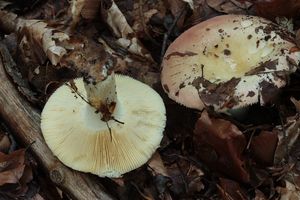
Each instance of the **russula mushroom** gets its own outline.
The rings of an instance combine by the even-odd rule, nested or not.
[[[118,177],[127,172],[137,168],[146,163],[158,147],[162,138],[166,120],[164,103],[159,95],[151,88],[145,84],[126,76],[120,75],[115,75],[112,73],[102,80],[94,82],[86,78],[75,79],[76,91],[72,90],[70,85],[64,85],[57,89],[51,96],[47,102],[42,112],[41,129],[46,142],[54,154],[66,165],[76,170],[92,173],[102,177]]]
[[[288,74],[296,71],[300,58],[299,50],[293,42],[293,38],[291,33],[268,20],[259,17],[238,15],[225,15],[215,17],[194,26],[183,33],[170,45],[165,54],[162,64],[161,82],[164,89],[168,96],[175,101],[188,107],[201,110],[205,107],[211,107],[220,112],[224,112],[240,108],[257,103],[264,105],[273,101],[280,88],[286,85]]]

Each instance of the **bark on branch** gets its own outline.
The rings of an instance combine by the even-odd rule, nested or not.
[[[99,199],[104,200],[113,200],[112,196],[105,192],[103,186],[97,181],[91,175],[72,170],[63,165],[52,153],[45,143],[40,130],[40,113],[35,109],[22,97],[20,95],[13,84],[12,84],[5,71],[4,66],[14,64],[6,50],[4,45],[0,44],[0,78],[1,82],[0,91],[0,115],[2,118],[9,126],[14,133],[17,139],[27,145],[34,143],[29,147],[38,160],[41,165],[54,183],[65,192],[74,200],[95,200]]]

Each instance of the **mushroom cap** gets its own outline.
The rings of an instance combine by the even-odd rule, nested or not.
[[[145,84],[126,76],[115,75],[118,100],[115,110],[113,114],[114,118],[124,123],[124,124],[111,120],[107,122],[111,132],[109,130],[106,123],[100,120],[100,114],[94,112],[97,111],[71,90],[68,86],[64,85],[57,89],[49,99],[44,107],[41,118],[41,128],[45,141],[54,154],[66,165],[73,169],[85,172],[89,172],[104,177],[119,177],[123,174],[139,167],[148,161],[148,160],[159,146],[163,136],[163,132],[166,122],[165,107],[161,97],[152,88]],[[82,78],[74,80],[80,94],[86,98],[86,93]]]
[[[186,31],[182,34],[170,45],[165,54],[162,64],[161,82],[164,89],[168,96],[175,101],[188,107],[201,110],[206,106],[212,107],[217,111],[223,112],[232,109],[239,108],[256,103],[263,105],[272,102],[281,87],[285,86],[287,81],[287,75],[295,71],[300,59],[300,55],[299,50],[293,42],[292,34],[272,22],[262,18],[253,16],[235,15],[225,15],[212,18],[196,25]]]

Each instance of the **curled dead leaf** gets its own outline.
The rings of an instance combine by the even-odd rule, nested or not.
[[[152,172],[154,176],[157,175],[162,175],[168,177],[169,177],[168,173],[164,165],[159,153],[157,151],[151,158],[148,162],[148,166],[150,167],[150,171]]]
[[[278,187],[276,188],[277,192],[281,195],[280,200],[299,200],[300,198],[300,188],[297,188],[295,185],[288,181],[285,181],[285,187]]]
[[[229,14],[247,14],[247,12],[248,6],[241,3],[234,1],[236,2],[225,0],[208,0],[206,1],[209,6],[219,12]]]
[[[300,2],[297,0],[256,0],[258,1],[254,1],[254,3],[257,15],[270,19],[274,19],[277,17],[286,17],[290,18],[299,16],[300,12]]]
[[[246,192],[240,187],[239,183],[236,182],[232,180],[223,178],[220,178],[220,187],[218,187],[220,195],[225,200],[233,199],[231,200],[246,200],[247,198]]]
[[[244,182],[249,182],[249,175],[245,167],[243,152],[246,146],[246,138],[238,128],[234,125],[228,121],[221,119],[210,118],[207,112],[203,111],[195,126],[194,135],[194,143],[196,147],[197,155],[200,159],[204,161],[209,167],[213,169],[223,173],[237,180]]]
[[[274,164],[282,162],[282,158],[283,160],[299,137],[300,133],[300,120],[298,115],[297,115],[289,118],[288,118],[286,123],[283,127],[279,126],[278,126],[273,130],[278,132],[278,137],[279,139],[277,147],[275,152],[274,159]]]
[[[19,180],[22,176],[24,171],[25,165],[24,163],[25,159],[25,151],[24,149],[20,149],[8,155],[0,152],[0,186],[2,186],[5,184],[13,184],[18,183]]]
[[[117,43],[121,46],[126,49],[130,52],[136,55],[152,60],[152,58],[149,52],[144,48],[142,44],[137,37],[131,26],[128,23],[125,17],[118,7],[116,3],[112,0],[110,2],[110,4],[107,8],[103,6],[102,7],[101,11],[103,16],[104,21],[106,22],[118,39],[117,38]]]
[[[9,138],[6,134],[2,133],[2,130],[0,133],[0,152],[8,152],[9,149],[11,145],[11,142]]]
[[[252,154],[256,161],[263,165],[269,166],[273,164],[274,158],[275,150],[277,146],[278,140],[277,132],[263,131],[259,133],[259,135],[253,137],[252,142],[251,140],[250,150],[252,153]]]
[[[16,15],[12,13],[0,10],[0,27],[10,32],[20,32],[18,34],[27,33],[26,38],[31,38],[35,41],[35,45],[31,43],[31,47],[38,45],[43,51],[47,56],[53,65],[57,65],[62,57],[67,53],[67,50],[59,44],[62,42],[69,39],[69,35],[63,32],[56,30],[53,28],[49,27],[47,23],[41,20],[28,20],[20,18]]]
[[[23,196],[27,191],[28,190],[28,186],[27,185],[33,178],[32,170],[30,166],[25,160],[25,153],[26,149],[19,149],[9,154],[5,154],[0,152],[0,189],[2,193],[8,196],[13,197]]]
[[[69,8],[69,12],[71,16],[72,20],[72,21],[70,24],[70,28],[72,29],[76,28],[75,27],[79,22],[81,18],[81,17],[85,19],[95,19],[100,10],[100,6],[101,2],[100,0],[72,0]]]
[[[300,113],[300,101],[295,99],[296,98],[292,97],[290,99],[294,105],[298,113]],[[299,32],[299,43],[300,41],[300,32],[298,30],[297,35],[298,33]]]

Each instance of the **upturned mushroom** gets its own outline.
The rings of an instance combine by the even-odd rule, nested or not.
[[[272,104],[280,89],[286,85],[289,74],[295,72],[300,60],[300,55],[299,50],[294,43],[293,35],[283,28],[265,19],[253,16],[233,15],[225,15],[215,17],[194,26],[183,33],[170,45],[165,54],[162,64],[161,82],[164,89],[168,96],[175,101],[188,107],[201,110],[205,107],[211,107],[220,112],[224,112],[240,108],[257,103],[264,105],[269,103]]]
[[[76,170],[92,173],[102,177],[119,177],[123,174],[139,167],[148,161],[148,160],[159,146],[162,138],[166,120],[164,103],[159,95],[151,88],[145,84],[126,76],[109,73],[104,68],[103,73],[103,79],[95,81],[88,77],[74,80],[76,86],[64,85],[57,89],[48,100],[42,112],[41,127],[43,135],[47,144],[54,154],[66,165]]]

